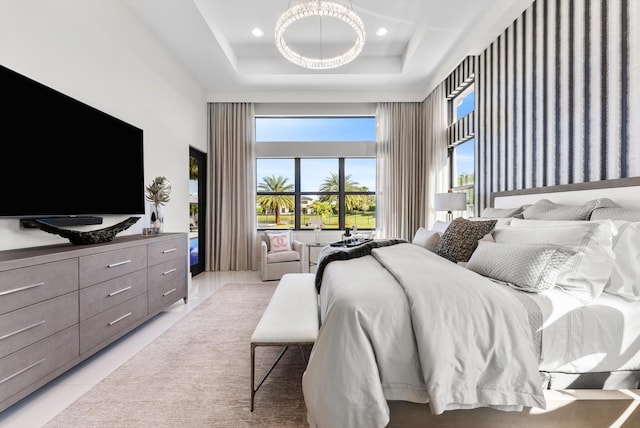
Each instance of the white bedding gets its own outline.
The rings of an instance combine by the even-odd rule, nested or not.
[[[538,361],[525,308],[511,292],[483,277],[446,260],[420,247],[406,243],[372,250],[372,255],[345,261],[334,261],[325,267],[320,294],[322,326],[303,378],[303,389],[309,422],[312,427],[384,427],[389,421],[389,411],[386,400],[402,400],[429,404],[434,414],[453,409],[489,406],[504,410],[519,410],[525,407],[545,407],[538,367]]]
[[[530,294],[542,311],[543,320],[541,371],[571,373],[604,372],[622,370],[640,370],[640,302],[632,302],[605,292],[595,300],[586,305],[574,296],[557,289],[553,289],[540,294]]]

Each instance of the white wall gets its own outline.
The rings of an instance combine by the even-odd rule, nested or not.
[[[188,206],[188,171],[189,145],[207,153],[206,134],[206,91],[169,53],[122,0],[0,0],[0,64],[5,66],[144,130],[145,183],[149,183],[157,176],[166,176],[172,184],[171,200],[165,207],[165,232],[187,232],[189,223]],[[20,228],[18,219],[0,219],[0,250],[61,243],[66,239],[37,230]],[[138,234],[149,221],[148,213],[134,226],[121,234]],[[106,216],[103,225],[84,228],[100,228],[119,222],[128,216]],[[28,142],[1,141],[4,146],[12,144],[28,147]],[[24,155],[24,165],[17,169],[28,174],[28,155]],[[97,153],[109,151],[107,147],[91,148]]]

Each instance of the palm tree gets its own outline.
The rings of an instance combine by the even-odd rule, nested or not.
[[[197,180],[198,178],[198,166],[196,157],[190,156],[189,161],[189,179],[192,180]]]
[[[294,197],[290,195],[272,194],[274,195],[260,195],[257,197],[257,201],[264,209],[273,209],[275,212],[275,219],[276,225],[280,225],[280,211],[281,207],[285,207],[291,210],[294,206]],[[286,177],[272,175],[268,177],[263,177],[262,182],[257,185],[259,192],[271,193],[292,192],[295,188],[294,184],[288,183]]]
[[[337,173],[331,173],[321,185],[319,191],[324,192],[339,192],[339,178]],[[350,211],[361,206],[362,202],[361,196],[353,195],[345,195],[345,210]],[[345,176],[345,192],[351,192],[362,191],[364,188],[360,186],[357,182],[353,181],[350,174]],[[319,199],[324,202],[334,202],[337,204],[337,195],[323,195]]]
[[[308,208],[312,208],[315,213],[320,216],[321,219],[332,214],[333,213],[333,209],[331,204],[327,202],[323,202],[319,200],[308,205]]]

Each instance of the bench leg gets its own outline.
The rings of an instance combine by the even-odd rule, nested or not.
[[[304,363],[305,363],[305,367],[308,363],[307,359],[304,353],[303,346],[298,346],[301,355]]]
[[[251,407],[250,405],[251,413],[254,409],[254,402],[255,394],[259,389],[281,359],[288,348],[286,345],[275,361],[264,376],[260,382],[257,387],[254,388],[255,361],[255,349],[256,345],[251,344]]]
[[[254,401],[255,391],[254,387],[255,371],[255,345],[251,343],[251,400],[250,411],[253,412],[254,408]]]

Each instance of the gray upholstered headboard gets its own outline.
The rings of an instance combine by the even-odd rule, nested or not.
[[[620,179],[606,180],[594,182],[572,184],[492,193],[491,198],[491,206],[495,208],[513,208],[523,205],[532,204],[541,199],[547,199],[556,203],[572,205],[579,205],[591,200],[601,198],[608,198],[624,208],[635,209],[640,209],[640,176]]]

